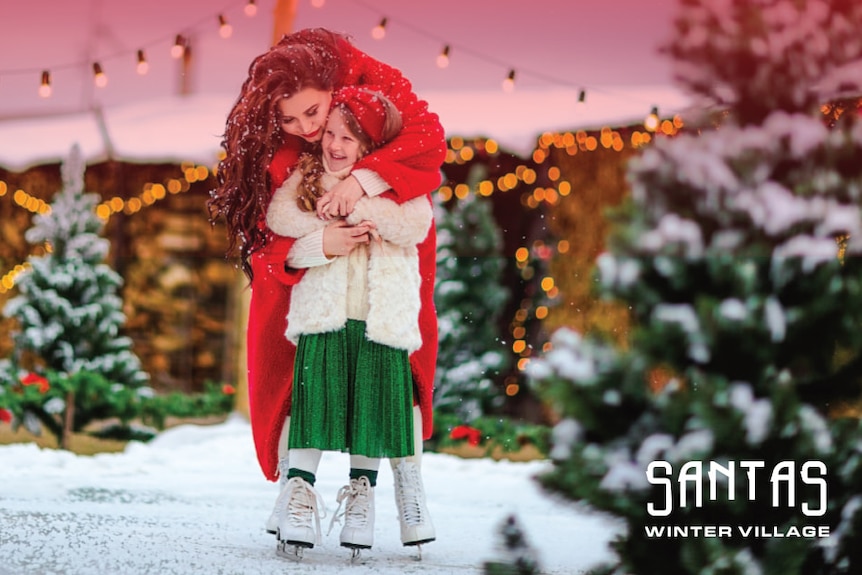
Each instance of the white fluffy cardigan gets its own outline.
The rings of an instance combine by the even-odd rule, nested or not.
[[[295,344],[301,334],[322,333],[338,330],[344,326],[348,318],[366,320],[366,337],[371,341],[412,352],[418,349],[422,342],[418,324],[421,280],[416,246],[427,236],[433,217],[430,198],[422,197],[400,204],[385,198],[363,196],[345,221],[353,225],[365,220],[374,222],[383,242],[373,240],[366,246],[361,244],[347,256],[336,257],[327,264],[309,268],[298,284],[292,288],[286,337]],[[315,213],[300,210],[297,201],[297,187],[303,175],[297,169],[275,193],[267,210],[267,226],[278,235],[298,238],[325,227],[331,222],[319,219]],[[328,190],[350,173],[348,168],[339,172],[326,171],[321,180],[324,189]]]

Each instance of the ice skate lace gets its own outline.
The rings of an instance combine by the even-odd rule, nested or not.
[[[332,531],[335,524],[344,518],[345,527],[365,528],[368,524],[370,507],[369,494],[371,487],[367,478],[363,476],[356,479],[351,479],[349,484],[342,487],[337,495],[338,508],[330,523],[328,533]],[[344,511],[340,510],[344,503]]]
[[[325,505],[321,495],[306,481],[298,477],[288,479],[288,484],[279,497],[284,494],[287,499],[286,516],[291,526],[302,528],[306,527],[313,522],[317,543],[320,543],[321,535],[320,519],[325,516]],[[323,509],[323,514],[320,513],[319,509]]]
[[[396,468],[397,480],[400,487],[398,491],[399,503],[399,507],[402,515],[402,519],[408,526],[421,525],[424,521],[423,515],[424,505],[424,493],[421,484],[418,467],[414,464],[407,462],[403,462]]]

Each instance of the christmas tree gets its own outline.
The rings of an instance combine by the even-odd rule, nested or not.
[[[514,515],[509,515],[499,529],[497,551],[498,558],[484,563],[484,575],[534,575],[540,573],[540,569],[536,551],[529,543],[523,529]]]
[[[504,265],[501,233],[494,219],[490,200],[470,193],[466,198],[455,200],[451,208],[436,205],[436,219],[438,238],[435,304],[438,311],[439,341],[434,409],[442,413],[456,414],[464,421],[469,422],[502,403],[502,396],[493,379],[507,367],[509,358],[505,344],[499,337],[498,323],[509,293],[501,283]],[[480,179],[474,169],[469,181],[474,182]]]
[[[856,106],[841,105],[840,117],[824,118],[820,106],[860,94],[862,4],[838,0],[684,0],[668,47],[682,85],[718,110],[718,130],[705,121],[687,134],[661,139],[629,164],[630,198],[616,214],[607,252],[598,258],[600,295],[629,306],[633,325],[624,346],[562,328],[552,336],[553,349],[529,367],[530,378],[562,416],[554,431],[554,470],[542,478],[545,487],[622,519],[627,529],[612,543],[618,561],[597,568],[596,573],[637,574],[775,574],[856,573],[862,569],[862,553],[856,544],[862,525],[862,457],[859,420],[836,413],[841,402],[859,400],[862,371],[862,161],[862,126]],[[705,526],[727,527],[729,531],[705,532]]]
[[[85,163],[76,145],[62,167],[63,189],[54,197],[49,210],[36,216],[25,237],[30,244],[43,247],[46,254],[29,257],[27,271],[19,276],[17,286],[20,294],[6,303],[3,314],[16,319],[19,326],[13,334],[15,356],[5,365],[7,387],[39,381],[44,402],[31,401],[24,404],[32,422],[34,416],[62,439],[66,432],[80,429],[95,418],[123,415],[135,397],[134,390],[149,380],[131,346],[131,340],[120,333],[125,318],[118,291],[122,283],[121,277],[104,262],[110,248],[108,240],[100,236],[104,223],[93,210],[100,199],[97,195],[83,192]]]

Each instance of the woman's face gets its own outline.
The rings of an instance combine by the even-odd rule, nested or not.
[[[292,96],[279,100],[278,105],[280,113],[280,125],[282,130],[289,135],[298,136],[309,142],[315,142],[320,141],[331,102],[331,92],[314,88],[304,88]]]
[[[358,139],[348,128],[337,105],[331,112],[324,128],[322,139],[322,149],[330,169],[337,172],[355,163],[362,155],[364,151]]]

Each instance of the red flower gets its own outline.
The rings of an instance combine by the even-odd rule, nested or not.
[[[226,395],[232,395],[236,393],[236,391],[235,387],[229,384],[223,384],[222,387],[222,392]]]
[[[50,389],[50,385],[47,379],[44,377],[30,371],[27,375],[20,379],[21,383],[25,386],[34,385],[38,385],[39,392],[44,394]]]
[[[480,430],[467,425],[460,425],[453,428],[450,434],[450,439],[462,439],[466,438],[468,442],[471,446],[478,446],[481,440],[482,434]]]
[[[11,412],[5,409],[0,409],[0,422],[9,423],[10,423],[12,419],[12,415]]]

